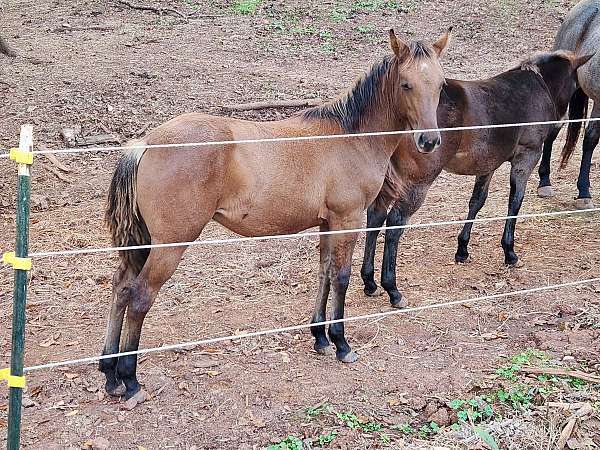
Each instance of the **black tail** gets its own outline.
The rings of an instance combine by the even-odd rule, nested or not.
[[[560,170],[566,167],[578,141],[583,122],[576,122],[574,123],[569,123],[568,128],[566,142],[561,155]],[[569,104],[569,120],[578,120],[587,118],[589,98],[580,87],[572,97]]]
[[[138,163],[143,151],[130,151],[121,157],[113,175],[109,191],[107,208],[105,214],[105,221],[111,234],[113,243],[116,247],[146,245],[151,243],[151,238],[145,222],[139,212],[136,199],[136,186]],[[140,272],[148,257],[150,251],[144,248],[143,250],[120,251],[121,260],[136,273]]]

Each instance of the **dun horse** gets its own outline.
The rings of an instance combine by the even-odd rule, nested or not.
[[[477,176],[469,207],[468,219],[474,219],[486,200],[493,173],[506,161],[511,162],[510,189],[508,212],[510,216],[517,215],[521,206],[527,182],[540,157],[543,143],[551,130],[551,126],[536,126],[468,131],[452,131],[444,133],[442,146],[434,154],[425,156],[405,150],[412,145],[411,140],[404,139],[391,159],[390,168],[381,192],[368,210],[368,227],[379,227],[387,220],[387,226],[405,225],[424,202],[428,189],[443,169],[456,174]],[[457,127],[461,126],[556,120],[565,113],[571,96],[576,89],[576,70],[589,60],[589,56],[577,58],[572,52],[560,51],[535,55],[524,61],[521,66],[490,79],[479,81],[448,80],[440,98],[438,121],[441,127]],[[396,264],[397,246],[403,230],[386,230],[381,283],[389,295],[393,306],[404,307],[406,303],[396,285]],[[376,295],[377,287],[374,278],[374,258],[378,231],[368,232],[361,274],[367,295]],[[506,264],[513,265],[519,260],[514,251],[514,235],[516,219],[506,220],[502,242]],[[472,227],[470,223],[465,225],[458,239],[458,248],[455,258],[457,262],[465,262],[469,255],[467,249]]]
[[[359,228],[365,210],[381,190],[390,158],[401,140],[397,135],[380,137],[259,144],[133,150],[123,156],[116,169],[110,188],[106,218],[115,246],[194,241],[200,235],[206,223],[213,219],[234,232],[246,236],[258,236],[298,232],[318,225],[322,231]],[[347,133],[438,128],[436,112],[442,87],[445,81],[439,58],[448,43],[448,32],[432,45],[416,42],[405,44],[390,31],[391,44],[394,54],[382,60],[341,99],[286,120],[261,123],[197,114],[182,115],[149,132],[136,146],[157,146],[169,144]],[[184,252],[184,247],[122,252],[121,263],[113,278],[113,298],[103,355],[119,352],[125,352],[138,350],[142,324],[161,287],[174,273]],[[312,319],[313,323],[325,320],[329,291],[333,291],[333,320],[342,318],[357,234],[339,234],[321,237],[318,297]],[[137,356],[103,359],[99,367],[106,377],[106,389],[109,394],[131,397],[141,389],[136,376]],[[345,340],[343,323],[330,325],[328,332],[339,360],[350,363],[358,358]],[[429,131],[413,136],[419,152],[431,153],[441,144],[438,131]],[[324,325],[312,328],[316,351],[324,355],[332,352]],[[126,312],[125,336],[120,337]]]
[[[555,49],[560,49],[574,51],[579,55],[594,54],[600,50],[600,0],[584,0],[577,4],[569,14],[560,29],[555,40]],[[587,117],[588,106],[590,97],[594,102],[591,118],[600,118],[600,53],[596,53],[590,62],[578,70],[579,88],[572,97],[569,107],[569,119],[582,119]],[[586,130],[583,145],[583,153],[577,185],[578,195],[575,206],[580,209],[586,209],[594,207],[590,190],[590,171],[592,158],[594,150],[600,140],[600,122],[589,122]],[[538,194],[542,197],[550,197],[554,195],[550,179],[550,165],[553,144],[559,132],[561,127],[555,127],[544,146],[542,161],[539,168],[540,181],[538,190]],[[565,168],[574,150],[578,140],[582,123],[573,123],[568,126],[567,140],[562,154],[560,166]]]

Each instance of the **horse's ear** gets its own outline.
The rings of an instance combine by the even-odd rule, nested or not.
[[[396,33],[395,35],[394,29],[390,29],[389,33],[390,37],[390,44],[393,51],[396,56],[399,57],[406,50],[408,46],[401,39],[397,38]]]
[[[439,57],[440,57],[444,54],[445,50],[449,44],[453,27],[450,27],[433,45],[433,47]]]
[[[584,65],[591,59],[595,56],[595,52],[594,54],[591,54],[576,58],[572,61],[572,66],[573,64],[574,69],[578,69],[580,67]]]

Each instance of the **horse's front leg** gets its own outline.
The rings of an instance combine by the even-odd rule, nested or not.
[[[186,247],[174,247],[176,248],[152,249],[142,270],[138,276],[131,284],[129,290],[130,297],[127,308],[126,325],[126,334],[122,342],[121,352],[130,352],[138,350],[143,322],[155,299],[162,285],[172,276],[178,265]],[[136,376],[137,364],[137,354],[120,357],[117,364],[117,376],[126,386],[125,399],[129,399],[139,392],[141,388]]]
[[[330,277],[330,264],[329,235],[321,235],[319,245],[320,255],[319,280],[319,287],[314,312],[312,318],[311,323],[318,323],[326,320],[326,308],[331,286]],[[315,339],[314,349],[318,353],[324,355],[332,354],[333,350],[327,337],[325,330],[325,325],[318,325],[311,327],[311,332]],[[329,230],[327,226],[321,224],[320,231],[325,232]]]
[[[351,274],[351,270],[352,256],[358,235],[357,233],[349,233],[345,234],[332,235],[329,237],[330,259],[330,277],[333,296],[332,320],[343,319],[346,293],[348,288]],[[358,357],[351,349],[345,338],[344,328],[344,322],[331,324],[329,327],[329,336],[336,348],[336,356],[338,360],[347,363],[352,363],[356,361]],[[362,213],[357,215],[353,220],[329,220],[329,225],[332,230],[336,230],[357,228],[360,226]]]
[[[388,229],[385,232],[385,242],[381,278],[381,284],[388,294],[392,307],[401,308],[407,306],[407,302],[397,288],[396,275],[397,252],[399,241],[404,233],[404,228]],[[386,223],[386,227],[392,227],[403,226],[408,223],[410,216],[402,211],[398,206],[394,206],[389,212]]]
[[[511,161],[510,190],[508,212],[508,216],[517,216],[521,208],[528,180],[539,158],[539,152],[532,149],[524,149]],[[506,220],[502,241],[502,245],[505,255],[505,265],[514,266],[518,261],[518,257],[514,251],[514,236],[517,218],[511,218]]]
[[[593,153],[600,140],[600,122],[590,122],[585,132],[583,144],[583,151],[580,171],[577,184],[579,193],[576,205],[578,209],[586,209],[594,207],[590,190],[590,171]],[[595,102],[591,117],[594,118],[600,118],[600,103]]]
[[[539,175],[538,196],[543,198],[554,197],[554,192],[551,183],[550,176],[551,170],[550,168],[553,145],[561,129],[561,126],[555,126],[544,143],[543,152],[538,172]]]
[[[489,187],[493,174],[493,172],[482,176],[477,176],[476,179],[473,191],[469,204],[469,210],[467,220],[471,220],[475,219],[478,213],[484,205],[488,197]],[[469,256],[468,250],[468,246],[473,225],[473,222],[467,222],[458,237],[458,247],[455,256],[455,261],[458,263],[462,263],[467,261]]]
[[[362,267],[361,268],[361,277],[363,281],[365,294],[369,296],[373,296],[377,294],[377,286],[374,275],[374,263],[378,236],[381,230],[366,232],[365,248]],[[367,228],[380,228],[385,222],[387,215],[387,205],[379,202],[379,198],[371,204],[367,211]]]

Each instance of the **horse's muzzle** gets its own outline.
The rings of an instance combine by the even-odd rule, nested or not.
[[[417,148],[420,153],[430,153],[436,150],[441,144],[441,136],[439,132],[425,132],[415,136],[415,141]]]

